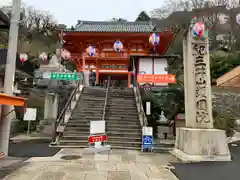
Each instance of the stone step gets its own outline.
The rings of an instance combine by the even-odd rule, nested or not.
[[[88,139],[89,134],[88,133],[86,134],[82,134],[75,136],[77,135],[72,134],[68,135],[70,134],[63,134],[62,138],[61,136],[61,141],[64,140],[74,141],[79,140],[83,140],[87,141]]]
[[[90,120],[83,120],[81,121],[73,121],[75,122],[71,121],[73,122],[68,122],[67,127],[77,127],[86,125],[90,126]]]
[[[80,109],[81,113],[83,111],[87,111],[91,110],[92,111],[96,111],[103,110],[103,106],[95,106],[97,105],[91,107],[91,106],[88,107],[84,106]]]
[[[137,111],[133,110],[125,109],[106,109],[106,113],[108,113],[110,115],[118,114],[119,115],[127,115],[132,116],[136,115],[137,117]]]
[[[126,103],[136,102],[135,99],[136,98],[129,98],[131,99],[125,98],[114,98],[110,97],[108,98],[109,102],[115,103],[116,102],[120,102],[125,103],[128,104]]]
[[[117,103],[119,104],[113,104],[107,103],[106,107],[108,108],[115,109],[132,109],[130,110],[135,109],[136,109],[136,105],[134,104],[123,104]]]
[[[106,120],[106,124],[107,126],[110,125],[115,125],[120,127],[121,128],[125,126],[126,129],[127,127],[128,126],[140,126],[140,122],[136,121],[131,122],[124,120],[111,120],[113,121]]]
[[[115,112],[108,112],[107,110],[105,116],[110,118],[110,119],[114,118],[123,119],[127,119],[125,118],[132,119],[130,118],[134,119],[139,117],[137,113],[131,113],[129,112],[130,113],[126,112],[128,113],[124,112],[119,113],[121,112],[117,112],[113,113]]]
[[[120,104],[113,104],[107,103],[107,106],[105,107],[110,108],[115,109],[113,108],[119,109],[123,109],[121,108],[128,109],[136,109],[136,105],[134,104],[122,104],[124,105]]]
[[[96,102],[100,102],[104,101],[105,97],[105,95],[103,96],[87,95],[83,95],[81,98],[82,103],[83,102],[87,102],[87,101],[91,102],[96,101]]]
[[[127,132],[128,134],[128,132],[132,133],[136,133],[136,134],[140,133],[141,135],[142,131],[141,129],[140,126],[137,128],[131,128],[127,127],[129,128],[120,127],[116,126],[118,127],[108,127],[108,123],[106,129],[106,130],[110,132],[116,132],[123,133]]]
[[[67,128],[69,129],[65,129],[63,133],[63,136],[71,134],[70,135],[72,134],[83,135],[89,134],[90,130],[88,129],[77,129]]]
[[[139,118],[138,115],[134,115],[128,116],[129,115],[111,114],[111,116],[108,112],[105,117],[105,120],[108,121],[116,120],[117,121],[121,121],[121,120],[125,122],[127,121],[128,122],[139,122]]]
[[[95,112],[97,113],[93,112],[92,113],[88,112],[82,112],[80,113],[74,113],[74,115],[72,115],[72,118],[78,118],[93,117],[101,117],[103,113],[104,112]]]
[[[83,110],[89,110],[87,109],[92,110],[96,110],[103,109],[104,105],[97,106],[95,103],[95,105],[83,104],[79,107],[76,107],[73,112],[81,112]]]
[[[119,110],[128,110],[137,111],[137,107],[134,105],[128,105],[114,104],[115,105],[111,104],[107,104],[106,108],[108,109]]]
[[[67,124],[67,127],[66,125],[65,130],[69,130],[67,129],[71,130],[69,129],[74,130],[84,130],[88,129],[89,131],[90,125],[90,121],[88,122],[81,123],[79,122],[80,125],[79,125],[76,123]]]
[[[76,132],[78,133],[74,132],[66,131],[68,132],[64,132],[63,135],[63,139],[73,139],[71,140],[78,139],[83,139],[88,138],[89,134],[90,136],[89,132]]]
[[[106,128],[109,129],[115,130],[116,129],[126,129],[126,127],[127,126],[128,129],[131,130],[140,130],[141,128],[140,123],[138,124],[128,124],[126,125],[126,123],[118,124],[111,123],[107,122],[106,124]]]
[[[112,143],[114,144],[110,146],[112,147],[110,148],[115,149],[120,149],[135,150],[141,150],[141,146],[138,145],[140,144],[134,145],[133,143],[131,147],[130,145],[132,144],[126,144],[123,146],[119,145],[118,143],[116,144]]]
[[[58,146],[63,147],[86,147],[88,146],[88,142],[86,138],[86,140],[66,140],[60,139],[59,144]]]
[[[125,141],[117,141],[107,140],[108,146],[109,144],[112,148],[123,149],[133,149],[138,148],[136,149],[141,149],[142,143],[142,142],[127,141],[123,142]]]
[[[101,114],[103,111],[103,107],[102,109],[94,110],[89,109],[87,110],[83,110],[75,112],[74,113],[75,115],[84,114]]]
[[[88,124],[90,124],[91,121],[95,121],[97,119],[80,119],[82,120],[77,120],[69,122],[68,122],[67,126],[72,126],[73,128],[73,126],[77,127],[78,126],[82,126]]]
[[[135,105],[137,103],[134,101],[123,101],[125,100],[121,101],[116,101],[108,100],[107,104],[110,105],[119,105],[119,104],[123,105],[127,105],[127,106],[131,105]]]
[[[116,137],[114,136],[127,138],[131,137],[134,138],[138,138],[140,136],[141,138],[142,134],[140,130],[140,132],[134,132],[128,131],[127,127],[125,130],[126,131],[114,131],[110,129],[107,129],[107,135],[110,136]]]
[[[72,120],[76,122],[88,120],[90,121],[91,120],[100,120],[102,117],[102,115],[98,116],[100,115],[92,116],[87,115],[81,114],[83,115],[72,116],[72,119],[70,121]]]
[[[126,141],[135,142],[141,142],[142,140],[142,136],[141,135],[138,137],[133,136],[135,137],[133,137],[129,136],[131,137],[126,137],[122,136],[124,137],[116,136],[108,135],[107,137],[108,141],[117,141],[121,142],[119,141],[124,142],[128,142]]]
[[[108,96],[109,98],[109,99],[113,100],[117,100],[121,101],[124,100],[131,101],[135,100],[135,97],[133,96],[117,95],[112,95]]]
[[[131,121],[129,119],[127,120],[117,119],[111,120],[105,119],[107,125],[111,125],[115,124],[120,126],[121,125],[126,125],[124,126],[133,125],[140,126],[140,121],[137,120]]]
[[[88,129],[83,129],[85,130],[79,129],[81,130],[77,129],[79,130],[75,129],[67,129],[64,131],[64,135],[73,135],[73,134],[77,136],[82,135],[87,135],[85,134],[89,135],[90,134],[90,130]]]

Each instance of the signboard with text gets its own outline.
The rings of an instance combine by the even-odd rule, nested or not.
[[[51,75],[51,79],[54,80],[78,80],[79,78],[77,73],[63,73],[59,72],[61,73],[57,72],[52,72]]]
[[[137,82],[140,83],[176,83],[176,80],[175,75],[171,74],[138,74],[137,77]]]
[[[102,68],[114,68],[118,69],[125,68],[125,69],[129,67],[125,65],[103,65],[99,67]]]

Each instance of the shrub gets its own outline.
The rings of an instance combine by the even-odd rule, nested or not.
[[[234,131],[237,125],[235,120],[230,112],[225,113],[221,113],[214,111],[213,112],[214,124],[214,128],[218,129],[225,130],[226,134],[228,137],[232,137],[234,135]]]

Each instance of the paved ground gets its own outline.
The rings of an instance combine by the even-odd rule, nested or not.
[[[95,180],[93,179],[102,180],[178,180],[171,171],[170,168],[171,168],[170,163],[178,161],[175,158],[168,154],[144,153],[138,151],[126,150],[113,150],[109,153],[91,154],[84,153],[82,149],[63,149],[53,157],[34,157],[24,162],[23,166],[13,172],[9,175],[4,178],[4,180]],[[79,159],[71,160],[64,160],[60,158],[67,155],[73,155],[78,156]]]
[[[187,164],[175,163],[172,165],[176,168],[172,170],[175,174],[180,180],[229,180],[227,179],[235,180],[239,180],[240,178],[240,141],[239,141],[229,145],[231,151],[232,157],[232,162],[206,162],[191,164]]]
[[[47,139],[25,139],[21,140],[15,140],[9,144],[9,156],[16,157],[49,157],[54,155],[61,149],[59,148],[53,148],[49,147],[49,144],[51,141]]]

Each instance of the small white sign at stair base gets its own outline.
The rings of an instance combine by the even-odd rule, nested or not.
[[[153,135],[153,128],[152,127],[144,126],[143,125],[142,131],[142,135],[151,136]]]
[[[151,115],[151,102],[146,102],[146,115]]]
[[[90,121],[90,135],[97,134],[105,134],[105,122],[104,120],[100,120],[98,121]]]

